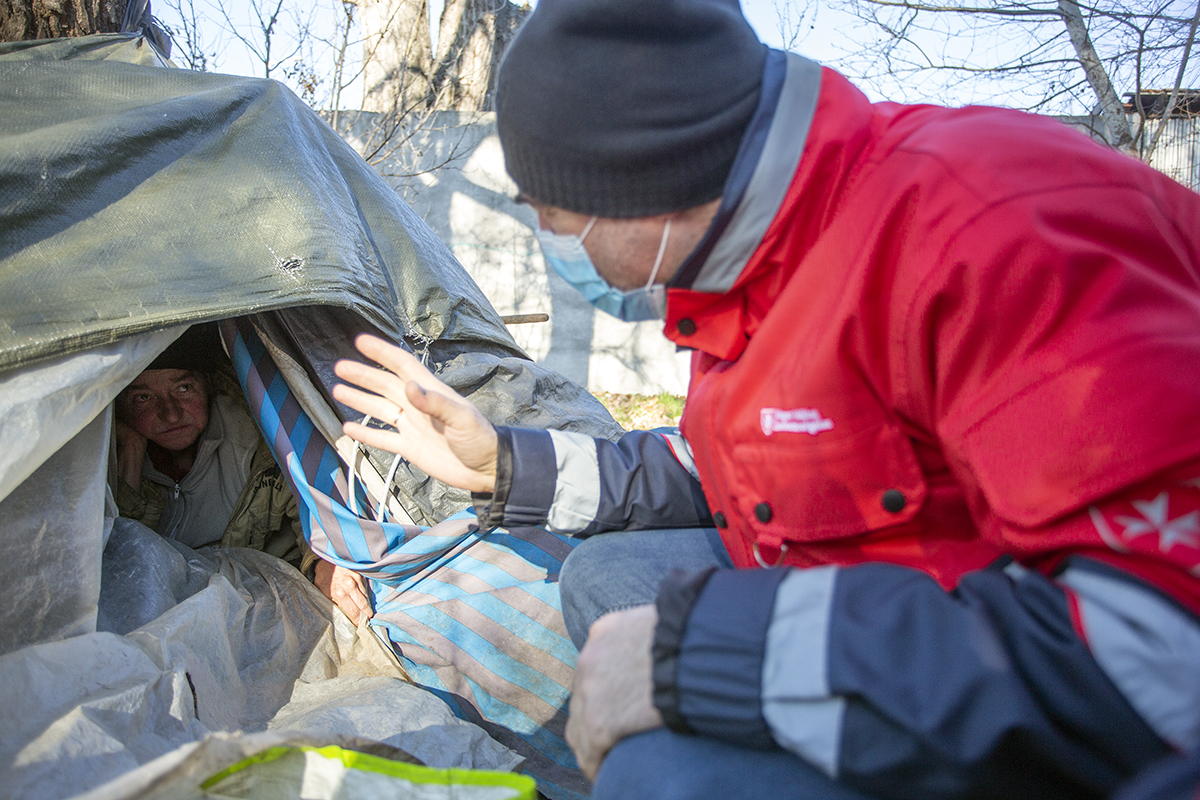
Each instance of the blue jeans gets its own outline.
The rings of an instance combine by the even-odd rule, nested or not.
[[[714,566],[731,568],[733,564],[715,528],[645,530],[599,534],[581,541],[565,561],[559,578],[564,619],[567,631],[578,649],[582,649],[589,628],[596,619],[607,613],[654,602],[661,583],[672,570],[697,571]]]
[[[816,800],[871,800],[869,796],[837,784],[789,752],[751,750],[700,736],[685,736],[660,727],[619,742],[605,759],[592,791],[593,800],[677,800],[700,798],[719,800]],[[693,571],[734,566],[715,528],[692,528],[679,530],[639,530],[594,536],[580,543],[565,561],[559,583],[563,596],[563,615],[572,640],[581,649],[591,623],[606,613],[654,602],[663,579],[673,570]]]
[[[592,800],[697,800],[701,798],[716,800],[877,800],[870,796],[838,783],[797,757],[783,750],[757,750],[739,747],[710,738],[683,735],[661,728],[630,737],[619,742],[605,758],[593,787]]]
[[[680,735],[664,728],[623,739],[606,757],[593,788],[592,800],[667,800],[701,798],[716,800],[817,800],[872,800],[868,796],[840,785],[795,756],[780,749],[767,751],[741,748],[710,738]],[[591,623],[606,613],[653,602],[663,579],[673,570],[696,571],[715,566],[728,568],[734,566],[715,529],[676,529],[599,534],[580,543],[564,563],[560,579],[563,610],[567,630],[578,648],[582,648]]]

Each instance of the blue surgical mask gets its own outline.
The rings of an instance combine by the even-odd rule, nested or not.
[[[561,277],[580,292],[588,302],[598,309],[624,321],[633,322],[665,318],[666,299],[665,287],[654,282],[663,260],[670,230],[670,220],[666,221],[657,257],[648,282],[644,288],[628,291],[618,290],[609,285],[597,272],[583,244],[584,240],[598,219],[593,216],[580,235],[562,235],[540,228],[536,233],[545,259]]]

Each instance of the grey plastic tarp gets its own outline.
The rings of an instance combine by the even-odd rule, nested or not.
[[[93,789],[102,798],[159,797],[160,778],[173,774],[182,786],[274,744],[383,743],[411,754],[431,765],[510,769],[521,760],[477,727],[456,719],[439,699],[408,683],[393,656],[365,626],[357,629],[289,565],[249,549],[190,551],[131,521],[118,518],[106,488],[112,398],[179,330],[133,338],[22,369],[0,379],[0,405],[6,420],[30,420],[38,410],[37,396],[45,397],[42,422],[27,429],[41,435],[15,454],[37,467],[0,501],[0,556],[8,571],[0,596],[0,797],[63,798]],[[52,447],[40,464],[28,445]],[[9,464],[8,481],[21,472]]]
[[[16,366],[93,347],[131,334],[191,322],[256,314],[287,333],[279,341],[292,342],[343,420],[352,414],[328,397],[332,359],[348,355],[354,334],[367,330],[404,343],[428,358],[429,366],[497,423],[572,430],[613,439],[623,433],[597,401],[577,385],[535,364],[521,351],[490,304],[446,247],[400,198],[326,123],[278,82],[160,68],[155,50],[136,34],[111,34],[72,40],[0,45],[0,291],[6,313],[0,318],[0,374]],[[469,497],[406,467],[397,478],[397,491],[416,523],[431,525],[468,504]],[[386,472],[388,458],[372,453],[378,468]]]
[[[357,629],[291,567],[265,554],[243,549],[187,551],[131,520],[116,519],[105,565],[147,589],[133,597],[100,600],[101,624],[117,622],[117,632],[96,632],[27,648],[0,658],[0,717],[4,724],[0,760],[6,767],[0,793],[12,797],[64,798],[134,772],[122,782],[126,787],[163,767],[138,768],[181,747],[191,747],[217,731],[303,731],[335,741],[367,740],[395,747],[435,767],[458,766],[510,770],[521,760],[477,727],[455,718],[443,702],[405,680],[389,651],[365,628]],[[164,583],[145,580],[151,571],[169,577]],[[133,793],[110,790],[110,796],[139,796]]]
[[[431,368],[478,404],[493,421],[617,436],[621,431],[587,392],[527,360],[469,276],[428,229],[328,126],[278,83],[162,68],[162,58],[137,35],[107,35],[75,40],[0,45],[0,480],[0,678],[0,796],[66,797],[96,787],[97,798],[139,797],[166,774],[195,773],[297,735],[273,731],[298,727],[306,734],[390,743],[438,766],[513,767],[514,756],[425,693],[406,684],[369,633],[341,629],[331,605],[293,571],[251,551],[168,553],[118,521],[107,489],[112,398],[190,323],[249,315],[295,360],[327,402],[332,359],[346,354],[354,332],[373,329],[427,356]],[[101,598],[102,557],[108,544],[156,551],[158,588]],[[466,505],[467,497],[406,468],[395,493],[418,523],[429,524]],[[329,412],[345,420],[349,411],[330,402]]]
[[[85,348],[137,332],[285,307],[329,305],[350,309],[385,334],[398,339],[407,335],[486,345],[496,353],[523,356],[483,294],[421,220],[326,123],[278,82],[95,59],[104,42],[133,59],[151,60],[152,54],[134,34],[114,34],[33,46],[0,45],[0,291],[6,311],[0,324],[0,368]]]

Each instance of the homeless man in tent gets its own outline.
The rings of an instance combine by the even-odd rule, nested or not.
[[[354,622],[372,613],[361,576],[317,556],[305,542],[295,499],[252,418],[222,351],[215,322],[192,326],[151,363],[115,400],[117,477],[114,493],[121,516],[139,521],[163,535],[193,548],[208,546],[248,547],[276,556],[297,567]]]
[[[481,529],[469,509],[428,528],[395,521],[359,480],[347,476],[345,463],[299,404],[253,324],[241,319],[220,322],[221,338],[232,359],[237,385],[231,392],[244,397],[245,409],[261,431],[273,463],[285,464],[285,483],[273,488],[296,500],[283,504],[298,528],[314,553],[349,573],[364,588],[371,629],[394,651],[407,678],[445,701],[456,715],[476,724],[524,760],[524,771],[536,778],[544,796],[574,800],[585,796],[587,785],[564,742],[565,707],[576,653],[563,627],[556,576],[574,541],[535,527]],[[206,407],[190,395],[197,390],[190,370],[167,369],[180,363],[169,355],[161,375],[141,375],[129,384],[127,403],[140,399],[153,406],[150,387],[165,379],[166,387],[186,388],[185,395],[165,398],[180,407],[146,415],[162,425],[143,424],[149,452],[159,438],[161,465],[185,451]],[[105,552],[105,579],[140,554],[137,545],[124,549],[133,534],[126,527],[117,541],[123,562],[113,570]],[[224,442],[201,434],[194,442],[198,464],[205,445]],[[149,454],[143,464],[143,477],[160,470]],[[236,521],[244,501],[238,500],[232,518]],[[136,528],[157,539],[157,534],[140,525]],[[157,497],[161,486],[146,490]]]

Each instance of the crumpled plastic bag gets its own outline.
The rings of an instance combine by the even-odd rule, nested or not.
[[[208,548],[196,551],[166,540],[134,521],[117,519],[109,544],[124,555],[126,566],[114,562],[104,572],[118,582],[103,589],[103,617],[118,631],[159,613],[124,635],[104,631],[24,648],[0,657],[0,796],[64,799],[125,776],[136,783],[156,760],[195,746],[222,732],[269,732],[276,744],[295,739],[285,728],[298,728],[309,745],[340,743],[345,737],[376,742],[409,752],[430,766],[513,770],[523,759],[488,736],[481,728],[459,719],[438,698],[408,682],[394,655],[365,628],[362,634],[291,565],[254,550]],[[132,571],[128,563],[139,548],[151,562]],[[234,758],[209,769],[204,778],[234,762]]]
[[[535,782],[527,776],[495,771],[426,768],[416,764],[410,756],[387,746],[342,737],[329,746],[321,737],[269,732],[252,734],[213,733],[201,742],[187,745],[82,796],[75,800],[213,800],[217,798],[250,798],[268,800],[281,797],[320,800],[351,798],[425,800],[532,800],[536,797]]]
[[[392,761],[331,746],[322,748],[276,747],[238,764],[202,784],[205,798],[236,798],[250,800],[366,800],[535,800],[536,784],[531,778],[509,773],[451,769],[437,769]]]

